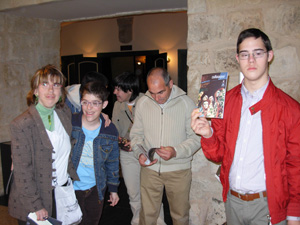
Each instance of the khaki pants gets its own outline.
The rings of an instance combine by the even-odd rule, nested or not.
[[[141,207],[140,190],[140,171],[141,167],[138,160],[134,157],[133,152],[126,152],[121,150],[120,153],[120,162],[122,170],[122,173],[129,197],[129,201],[131,208],[131,209],[133,216],[131,221],[131,225],[138,225],[139,223],[139,216]],[[161,207],[160,213],[159,217],[157,221],[157,225],[165,225],[164,218],[163,207]]]
[[[189,201],[189,197],[191,182],[191,173],[190,169],[171,172],[166,172],[159,174],[157,172],[147,168],[143,167],[141,169],[141,196],[142,206],[140,214],[140,225],[155,225],[158,217],[161,206],[163,191],[164,186],[169,204],[170,211],[173,223],[173,225],[189,225],[189,212],[190,206]]]

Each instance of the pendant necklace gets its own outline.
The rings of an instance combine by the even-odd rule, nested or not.
[[[51,126],[51,115],[48,115],[48,120],[50,128]]]

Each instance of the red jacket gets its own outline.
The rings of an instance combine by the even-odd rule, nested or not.
[[[280,221],[285,220],[287,215],[300,217],[300,104],[282,91],[274,86],[271,79],[261,101],[250,107],[249,109],[252,115],[261,110],[261,116],[263,135],[263,139],[264,161],[266,177],[266,184],[268,200],[268,204],[271,218],[273,224],[279,223]],[[212,119],[213,136],[210,138],[202,138],[201,141],[203,151],[206,157],[215,162],[222,162],[220,178],[223,188],[223,200],[226,201],[229,188],[229,173],[231,165],[233,161],[241,114],[242,101],[241,90],[241,85],[238,85],[227,93],[223,119]]]

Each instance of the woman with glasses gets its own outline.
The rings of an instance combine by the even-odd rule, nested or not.
[[[72,123],[73,127],[72,134],[72,140],[75,144],[72,150],[72,161],[76,170],[80,180],[74,182],[74,187],[77,199],[83,214],[81,225],[98,225],[101,216],[106,188],[110,193],[109,201],[111,206],[115,206],[119,202],[119,197],[117,193],[119,182],[119,159],[118,132],[114,124],[110,123],[106,128],[104,124],[104,118],[101,112],[108,104],[107,100],[109,93],[105,86],[98,82],[89,82],[81,88],[81,112],[72,116]]]
[[[64,88],[65,82],[65,77],[55,66],[47,65],[37,71],[31,80],[31,89],[27,96],[28,109],[11,122],[11,143],[13,167],[13,175],[8,207],[10,215],[18,219],[19,224],[26,224],[27,215],[31,212],[35,212],[38,220],[45,220],[50,216],[56,218],[56,206],[54,198],[54,187],[58,185],[63,187],[68,181],[69,175],[74,179],[78,179],[75,169],[69,159],[71,148],[70,137],[72,128],[71,125],[71,113],[68,107],[64,103],[66,97]]]

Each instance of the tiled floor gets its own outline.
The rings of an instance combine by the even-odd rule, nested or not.
[[[102,216],[99,225],[130,225],[130,220],[131,222],[132,215],[129,203],[126,187],[122,178],[120,180],[119,194],[120,200],[118,204],[114,207],[109,206],[109,203],[107,202],[108,194],[106,195],[104,208],[103,209]],[[7,197],[3,196],[0,199],[0,225],[13,225],[17,224],[15,220],[7,214]],[[165,195],[163,200],[165,213],[165,220],[167,225],[172,225],[172,223],[169,212],[168,204],[166,200]]]

